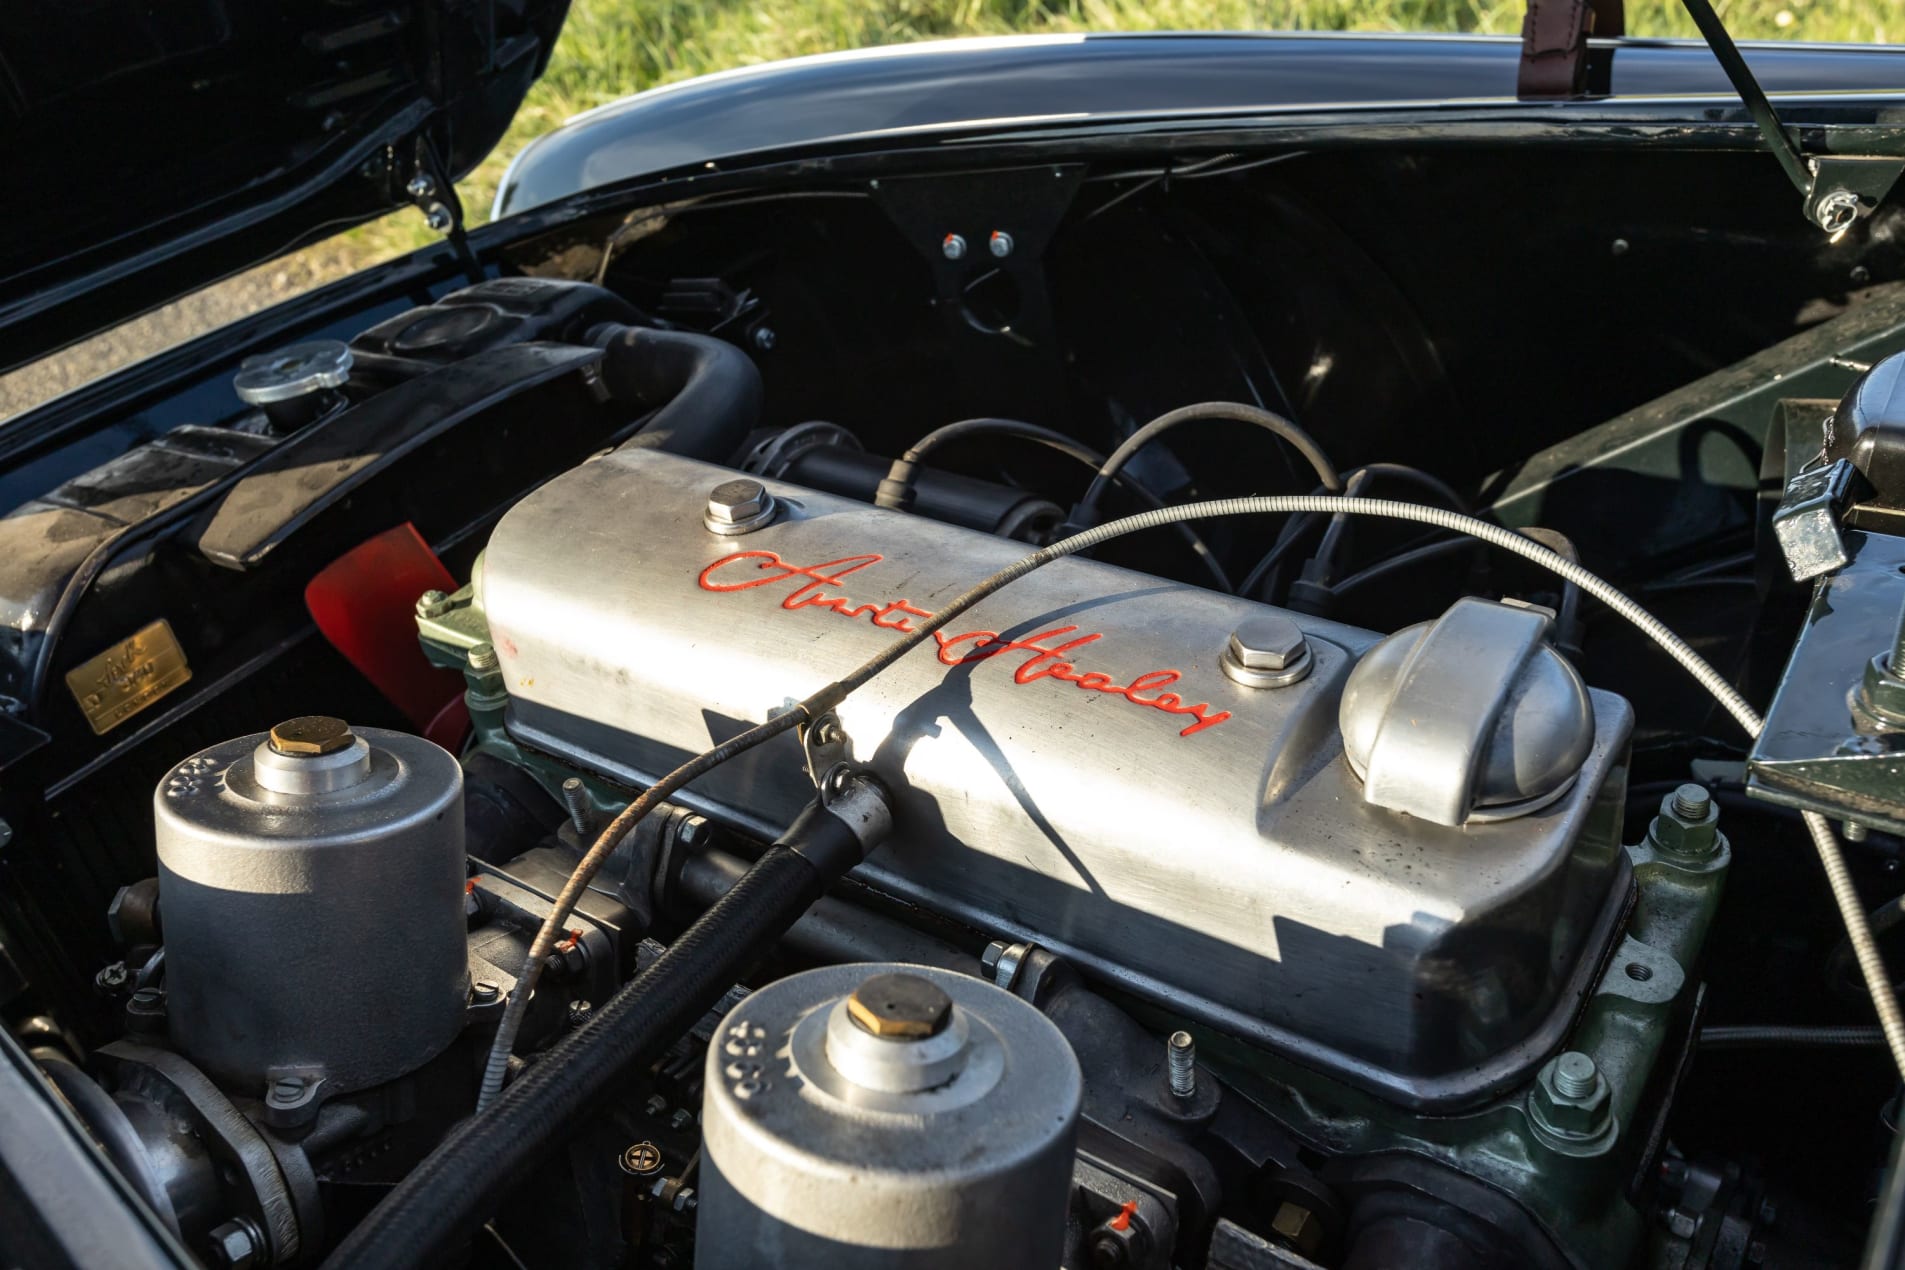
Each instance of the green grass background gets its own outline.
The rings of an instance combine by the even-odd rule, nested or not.
[[[531,90],[504,141],[458,186],[472,225],[483,222],[506,164],[525,144],[577,113],[641,90],[722,69],[827,51],[961,36],[1111,30],[1210,30],[1421,31],[1518,34],[1524,6],[1521,0],[1082,0],[1050,5],[1031,0],[587,0],[576,0],[546,74]],[[1717,8],[1735,38],[1874,43],[1905,39],[1905,0],[1719,0]],[[314,249],[333,268],[355,268],[429,243],[433,237],[414,210],[395,214]],[[1628,0],[1627,23],[1631,35],[1693,37],[1697,32],[1677,0]]]

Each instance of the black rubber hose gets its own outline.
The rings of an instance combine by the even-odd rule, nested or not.
[[[606,352],[602,366],[603,386],[614,400],[654,411],[646,424],[624,446],[655,449],[713,461],[725,461],[738,449],[759,418],[763,391],[758,369],[743,351],[717,338],[693,333],[605,323],[589,332],[589,341]]]
[[[1457,537],[1429,542],[1374,563],[1331,584],[1328,590],[1337,597],[1349,594],[1370,584],[1412,572],[1420,566],[1453,554],[1474,551],[1476,540]]]
[[[1750,1025],[1706,1026],[1698,1035],[1700,1049],[1767,1048],[1883,1048],[1886,1042],[1882,1029],[1874,1025],[1815,1026]]]
[[[748,965],[778,941],[838,877],[860,858],[859,840],[839,816],[816,803],[650,967],[611,998],[586,1025],[567,1036],[507,1087],[487,1113],[464,1121],[373,1209],[323,1263],[327,1270],[389,1270],[442,1263],[457,1243],[471,1236],[494,1213],[502,1197],[579,1128],[597,1102],[686,1033],[733,985]]]

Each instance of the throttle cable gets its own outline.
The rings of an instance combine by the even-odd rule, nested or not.
[[[1251,424],[1272,433],[1294,447],[1312,467],[1326,492],[1335,494],[1345,487],[1336,469],[1315,439],[1284,416],[1260,407],[1230,402],[1205,402],[1180,407],[1154,419],[1137,430],[1111,453],[1086,491],[1073,515],[1074,522],[1089,523],[1110,482],[1140,450],[1164,433],[1185,423],[1203,420],[1224,420]]]

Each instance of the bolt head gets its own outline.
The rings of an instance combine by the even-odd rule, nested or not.
[[[567,1010],[568,1021],[572,1027],[579,1027],[588,1022],[594,1013],[592,1003],[586,1000],[574,1000],[569,1003]]]
[[[1090,1246],[1090,1264],[1093,1270],[1124,1270],[1136,1264],[1136,1241],[1130,1226],[1121,1231],[1107,1226],[1100,1228],[1093,1236]]]
[[[209,1234],[211,1264],[225,1270],[249,1270],[260,1263],[258,1241],[249,1223],[233,1220],[215,1227]]]
[[[1291,619],[1275,614],[1268,614],[1248,619],[1233,631],[1228,646],[1231,658],[1246,669],[1278,671],[1286,669],[1308,653],[1307,641],[1301,629]]]
[[[1313,1211],[1293,1201],[1286,1200],[1280,1204],[1272,1220],[1272,1231],[1286,1245],[1307,1256],[1313,1255],[1322,1247],[1326,1232],[1323,1222]]]
[[[494,1002],[501,995],[499,986],[493,982],[483,981],[477,981],[472,984],[472,998],[478,1004],[486,1004]]]
[[[421,618],[434,618],[448,611],[450,604],[449,596],[441,590],[432,589],[421,593],[416,603],[416,613]]]
[[[130,976],[128,968],[124,962],[120,960],[101,969],[96,975],[95,980],[96,986],[105,991],[114,991],[124,986],[129,980]]]
[[[1011,255],[1015,247],[1014,239],[1010,233],[1000,230],[994,230],[988,238],[988,246],[991,253],[995,258],[1003,259]]]
[[[272,751],[287,756],[317,756],[333,753],[351,746],[355,738],[345,720],[329,716],[314,715],[295,718],[274,726],[269,733],[269,744]]]
[[[983,951],[980,959],[983,972],[988,979],[992,977],[1007,948],[1005,941],[991,941]]]
[[[891,973],[872,976],[861,984],[847,1001],[848,1013],[857,1025],[876,1036],[898,1039],[921,1039],[939,1034],[949,1022],[953,1004],[949,995],[935,983],[916,975]]]
[[[737,479],[719,484],[710,494],[707,506],[707,516],[718,523],[733,524],[742,522],[763,514],[772,506],[771,497],[759,480]]]
[[[406,194],[415,199],[427,198],[435,193],[436,187],[433,178],[425,172],[418,172],[411,177],[406,184]]]
[[[466,654],[468,668],[474,671],[483,672],[498,669],[500,664],[499,656],[493,645],[486,641],[472,646]]]
[[[752,342],[757,351],[768,352],[773,350],[777,343],[777,333],[771,328],[764,325],[755,329],[752,338]]]
[[[446,233],[453,227],[454,219],[448,207],[441,203],[433,203],[425,211],[426,226],[435,233]]]
[[[949,233],[942,239],[941,248],[943,256],[949,260],[956,261],[962,259],[967,254],[967,244],[963,236],[956,233]]]
[[[132,887],[128,885],[119,887],[109,905],[107,912],[108,929],[115,944],[123,946],[129,943],[123,924],[122,915],[127,901],[132,892]]]

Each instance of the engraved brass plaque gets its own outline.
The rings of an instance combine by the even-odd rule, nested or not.
[[[191,679],[191,671],[183,651],[167,622],[161,618],[68,672],[64,679],[95,734],[102,735]]]

